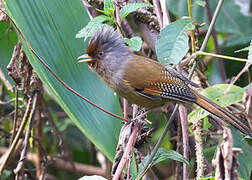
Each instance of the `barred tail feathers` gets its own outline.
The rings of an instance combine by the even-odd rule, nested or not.
[[[230,112],[222,107],[212,102],[205,97],[197,93],[195,93],[197,98],[195,103],[206,110],[218,117],[222,119],[226,122],[230,124],[237,129],[243,133],[252,137],[252,131],[249,127],[248,125],[247,125],[243,122],[240,119]]]

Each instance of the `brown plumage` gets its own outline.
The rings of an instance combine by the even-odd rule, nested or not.
[[[90,59],[83,60],[79,62],[87,62],[90,69],[97,73],[99,77],[119,95],[128,99],[130,103],[139,105],[148,108],[160,107],[164,105],[168,102],[191,103],[189,104],[195,103],[213,114],[227,122],[245,134],[252,136],[251,129],[238,118],[225,109],[217,105],[198,93],[195,89],[197,85],[176,71],[170,68],[164,66],[158,62],[141,56],[135,55],[124,42],[119,33],[111,28],[106,27],[98,31],[91,39],[87,48],[87,54],[78,58],[89,57]]]

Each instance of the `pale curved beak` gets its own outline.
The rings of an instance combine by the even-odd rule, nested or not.
[[[86,54],[82,55],[77,58],[79,61],[77,62],[82,63],[84,62],[87,63],[94,61],[87,55],[89,54]]]

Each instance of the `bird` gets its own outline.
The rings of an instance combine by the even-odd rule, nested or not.
[[[87,63],[89,68],[94,72],[111,88],[120,96],[126,98],[131,104],[135,104],[150,109],[161,107],[170,102],[180,103],[189,105],[194,103],[233,126],[244,134],[252,137],[252,132],[248,125],[241,121],[241,119],[237,117],[229,111],[211,101],[202,95],[197,90],[197,85],[193,82],[172,68],[165,66],[159,62],[146,57],[135,54],[130,47],[126,45],[124,40],[119,32],[112,27],[105,26],[99,29],[91,38],[86,49],[86,53],[77,58],[80,63]]]

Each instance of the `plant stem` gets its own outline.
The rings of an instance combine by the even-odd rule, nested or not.
[[[191,45],[192,53],[194,53],[196,51],[195,40],[194,30],[191,30],[190,37],[191,35]],[[193,18],[192,15],[192,5],[191,0],[187,0],[188,9],[188,13],[191,20]]]
[[[208,30],[202,45],[200,49],[200,51],[204,51],[206,47],[206,45],[211,34],[215,23],[218,15],[220,11],[222,5],[224,1],[225,0],[219,0],[219,1],[218,3],[215,11],[211,22],[209,26]]]
[[[157,0],[153,0],[154,9],[156,12],[157,17],[160,28],[161,29],[163,29],[163,16],[159,1]]]
[[[137,178],[137,180],[139,180],[146,174],[147,170],[151,167],[152,161],[152,160],[156,154],[167,132],[168,132],[169,126],[175,117],[177,111],[179,106],[177,103],[169,119],[166,124],[165,128],[163,132],[151,153],[149,158],[146,163],[143,169],[144,169],[143,172],[139,172],[139,174]],[[165,117],[167,120],[167,116],[165,113]]]
[[[188,10],[189,17],[192,18],[192,5],[191,0],[187,0]]]
[[[187,110],[185,106],[181,104],[179,106],[179,112],[181,124],[182,135],[183,149],[183,155],[189,162],[189,138],[188,125]],[[188,174],[187,167],[186,163],[183,163],[183,180],[189,179],[188,178]]]
[[[204,52],[203,51],[205,50],[206,46],[211,34],[215,23],[218,15],[220,11],[222,5],[224,1],[225,0],[219,0],[211,22],[208,29],[207,33],[200,49],[200,51]],[[188,79],[192,79],[191,78],[194,72],[197,65],[197,62],[195,61],[191,70],[189,74]]]
[[[196,52],[196,56],[201,56],[202,55],[215,57],[225,59],[237,61],[245,62],[249,61],[246,59],[233,57],[229,56],[221,55],[210,53],[205,52],[201,51],[197,51],[199,52]]]
[[[224,65],[223,60],[219,60],[218,63],[218,65],[219,69],[222,82],[225,82],[227,78]],[[216,51],[217,54],[221,54],[221,50],[218,42],[217,35],[215,29],[216,28],[213,28],[212,35],[214,42],[214,44]],[[209,6],[208,0],[205,0],[206,4],[205,7],[207,15],[208,17],[210,23],[212,19],[212,14],[210,8],[210,4]]]

